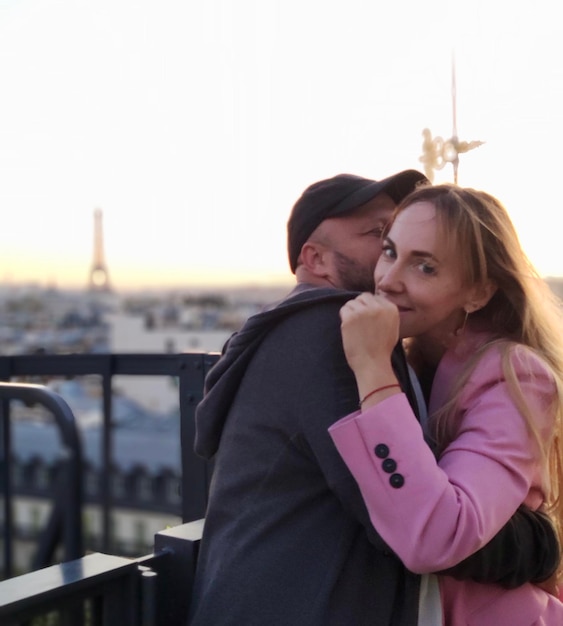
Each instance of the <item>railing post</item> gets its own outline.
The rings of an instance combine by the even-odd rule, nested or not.
[[[157,626],[157,589],[158,577],[157,573],[148,567],[140,565],[139,569],[141,576],[141,626]]]
[[[149,568],[158,575],[150,582],[156,584],[156,602],[157,608],[155,626],[185,626],[187,622],[198,554],[204,523],[202,519],[158,532],[155,536],[154,554],[138,560],[139,564]]]
[[[10,409],[8,400],[0,399],[0,438],[2,455],[0,460],[2,469],[2,493],[4,494],[3,511],[4,524],[3,533],[3,547],[4,577],[8,578],[12,576],[13,564],[12,535],[13,529],[13,516],[12,501],[13,493],[12,482],[11,445]]]
[[[209,358],[207,354],[201,354],[198,359],[193,355],[187,355],[181,358],[179,375],[181,452],[182,452],[182,522],[189,522],[204,517],[207,501],[207,495],[209,480],[209,465],[195,454],[194,450],[195,432],[195,410],[203,395],[204,379],[211,362],[215,361],[216,357]]]
[[[112,448],[113,434],[112,391],[112,380],[113,372],[111,355],[106,355],[101,370],[102,382],[103,404],[102,411],[104,427],[102,433],[101,465],[102,535],[102,551],[107,552],[111,552],[112,536],[111,511],[112,507],[113,497],[111,478],[113,463],[113,452]]]

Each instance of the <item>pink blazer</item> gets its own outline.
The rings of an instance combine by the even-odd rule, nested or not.
[[[404,394],[396,394],[362,413],[354,413],[336,422],[329,430],[334,443],[359,485],[374,527],[410,570],[419,573],[430,573],[453,566],[486,544],[510,518],[521,502],[535,508],[542,504],[541,468],[523,419],[510,396],[502,373],[500,352],[492,347],[483,356],[464,388],[459,407],[461,421],[458,436],[443,453],[438,463],[424,440],[422,430],[413,413]],[[446,626],[476,625],[481,626],[500,626],[563,625],[563,603],[531,584],[512,590],[505,590],[497,586],[460,581],[442,575],[440,585]],[[542,435],[548,436],[553,422],[547,407],[555,392],[554,383],[544,364],[527,349],[520,346],[511,361]],[[464,345],[446,354],[439,364],[429,405],[430,415],[443,404],[464,363],[484,337],[468,333]]]

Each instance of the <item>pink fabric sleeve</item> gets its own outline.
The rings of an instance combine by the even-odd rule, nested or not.
[[[411,571],[422,573],[437,571],[453,566],[487,543],[509,519],[539,479],[539,469],[525,423],[515,406],[503,381],[491,381],[486,366],[472,381],[472,391],[466,395],[459,435],[445,451],[438,464],[424,440],[422,431],[403,393],[391,396],[363,413],[348,416],[331,427],[329,432],[337,448],[359,485],[373,524],[382,537]],[[545,395],[553,392],[553,383],[542,367],[522,383],[523,390],[533,409],[534,398],[538,398],[537,410],[545,411]]]

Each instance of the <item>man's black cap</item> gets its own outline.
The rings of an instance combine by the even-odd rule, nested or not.
[[[350,174],[342,174],[314,183],[308,187],[294,205],[287,226],[289,264],[294,274],[302,247],[316,228],[327,218],[339,216],[352,212],[373,199],[380,193],[385,192],[397,203],[409,194],[422,181],[429,182],[423,174],[415,170],[406,170],[378,181]]]

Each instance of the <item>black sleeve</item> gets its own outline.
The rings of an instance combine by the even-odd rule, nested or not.
[[[554,526],[547,515],[538,511],[533,511],[522,505],[507,523],[489,543],[457,565],[439,573],[459,579],[469,579],[482,583],[495,583],[507,588],[515,588],[527,582],[538,583],[548,579],[556,570],[561,557],[561,552]]]

